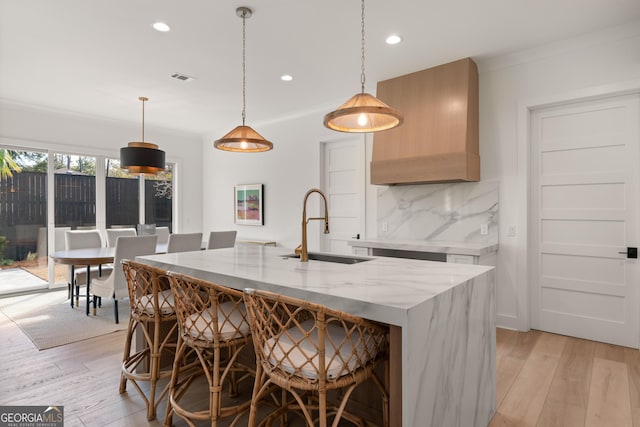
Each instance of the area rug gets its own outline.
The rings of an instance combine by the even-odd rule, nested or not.
[[[128,301],[119,301],[120,324],[115,324],[113,310],[113,300],[103,299],[102,307],[98,309],[97,316],[85,314],[85,299],[80,299],[80,307],[71,308],[67,296],[67,290],[59,291],[52,291],[0,299],[0,310],[26,334],[38,349],[42,350],[92,338],[127,328],[129,319],[128,306]]]

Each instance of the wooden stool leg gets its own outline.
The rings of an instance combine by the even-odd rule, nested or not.
[[[171,427],[172,423],[173,410],[171,400],[175,394],[178,376],[179,371],[181,367],[181,361],[183,360],[186,348],[183,342],[181,337],[179,333],[176,349],[175,357],[171,376],[169,386],[169,391],[167,397],[164,426],[167,427]]]
[[[160,326],[158,321],[154,326],[154,334],[152,346],[150,350],[150,366],[149,370],[150,378],[150,389],[149,402],[147,414],[147,419],[152,420],[156,418],[156,395],[157,383],[160,373],[160,352],[159,348],[160,336]]]
[[[129,322],[123,355],[123,364],[126,362],[130,355],[131,350],[132,338],[135,328],[135,321],[132,316],[129,321]],[[121,375],[119,390],[119,393],[122,394],[126,391],[126,387],[127,377],[122,372]]]

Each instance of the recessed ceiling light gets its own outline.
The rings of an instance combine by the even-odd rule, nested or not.
[[[288,82],[293,80],[293,76],[286,74],[281,76],[281,80],[284,81]]]
[[[395,45],[401,43],[403,39],[402,38],[402,37],[396,34],[392,34],[386,38],[386,43],[390,45]]]
[[[163,22],[156,22],[152,25],[154,29],[160,32],[166,32],[170,31],[170,29],[169,25]]]

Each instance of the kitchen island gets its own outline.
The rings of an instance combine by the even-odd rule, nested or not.
[[[306,300],[390,325],[390,390],[392,426],[487,426],[495,411],[496,356],[495,349],[495,291],[493,267],[379,257],[363,257],[366,261],[350,264],[311,260],[304,264],[297,259],[282,257],[293,251],[274,247],[241,246],[233,248],[137,257],[139,261],[162,268],[194,276],[239,290],[249,287],[263,289]]]

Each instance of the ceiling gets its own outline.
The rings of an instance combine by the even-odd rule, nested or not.
[[[356,0],[244,0],[119,0],[97,1],[75,0],[0,0],[0,100],[131,122],[140,122],[141,107],[137,97],[147,96],[145,124],[199,134],[224,133],[241,122],[242,98],[242,21],[234,11],[239,5],[253,8],[253,16],[247,20],[246,75],[247,124],[256,126],[311,111],[317,112],[319,122],[326,113],[360,90],[360,2]],[[469,56],[479,60],[640,20],[640,0],[369,0],[366,5],[366,90],[375,94],[375,82]],[[389,33],[398,33],[405,39],[400,45],[388,46],[383,41]],[[161,34],[150,27],[154,21],[165,21],[172,31]],[[169,77],[176,71],[196,78],[187,83]],[[282,82],[279,77],[284,73],[295,76],[292,82]]]

